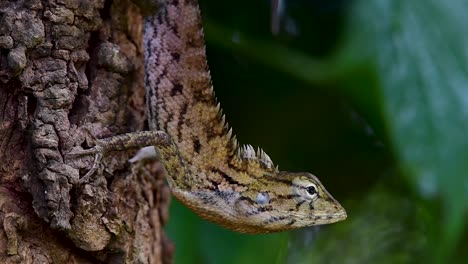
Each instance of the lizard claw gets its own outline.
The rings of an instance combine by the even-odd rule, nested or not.
[[[89,182],[90,177],[94,174],[98,167],[101,162],[103,156],[102,149],[101,151],[97,151],[95,154],[95,158],[93,164],[91,168],[79,181],[80,185],[81,184]]]
[[[95,158],[93,162],[93,164],[91,168],[79,181],[80,185],[81,184],[89,182],[90,177],[94,174],[98,167],[101,162],[103,155],[103,150],[102,146],[98,145],[96,145],[96,146],[88,150],[92,150],[91,152],[95,154]]]
[[[97,145],[92,148],[79,151],[65,154],[67,156],[80,156],[93,155],[93,153],[95,157],[91,168],[79,181],[80,184],[87,183],[92,175],[95,173],[98,167],[101,162],[103,155],[103,147],[99,145]]]

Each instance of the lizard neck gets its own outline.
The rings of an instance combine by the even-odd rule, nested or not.
[[[197,1],[180,0],[166,3],[157,14],[146,18],[144,38],[145,46],[145,85],[147,90],[148,118],[150,130],[161,130],[167,132],[171,137],[190,174],[201,182],[197,185],[209,183],[199,174],[217,174],[224,173],[236,178],[239,171],[252,175],[262,176],[266,172],[275,170],[269,157],[262,151],[255,152],[251,146],[239,148],[236,140],[227,124],[214,94],[206,56],[204,37],[200,12]]]

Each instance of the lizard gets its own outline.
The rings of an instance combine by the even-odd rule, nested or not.
[[[173,195],[182,203],[203,218],[235,231],[243,233],[269,233],[316,225],[332,223],[346,219],[347,215],[345,209],[330,194],[321,183],[317,177],[309,173],[300,173],[281,171],[273,163],[269,156],[261,149],[256,150],[250,145],[240,145],[227,122],[214,93],[206,55],[203,29],[198,1],[194,0],[176,0],[160,1],[160,10],[144,18],[144,45],[145,83],[149,131],[134,132],[97,140],[96,145],[89,149],[83,150],[77,154],[95,155],[94,165],[81,180],[86,182],[95,171],[102,157],[110,152],[149,146],[156,151],[165,169],[167,181]]]

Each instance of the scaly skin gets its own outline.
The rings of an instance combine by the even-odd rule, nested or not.
[[[102,140],[95,149],[87,152],[104,152],[148,145],[155,146],[166,169],[168,182],[174,196],[202,217],[236,231],[246,233],[267,233],[340,221],[346,219],[346,213],[342,206],[330,195],[316,177],[308,173],[296,173],[279,171],[267,155],[260,148],[256,153],[250,145],[240,147],[228,126],[214,95],[206,57],[203,31],[198,2],[193,0],[175,0],[166,2],[155,16],[146,17],[144,29],[145,57],[145,83],[147,95],[149,132],[133,133]]]

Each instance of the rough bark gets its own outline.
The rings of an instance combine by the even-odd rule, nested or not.
[[[117,153],[105,158],[102,166],[88,183],[80,184],[79,179],[90,167],[94,157],[67,158],[65,154],[73,150],[92,146],[91,134],[98,138],[145,129],[145,108],[142,59],[142,17],[138,8],[127,0],[106,1],[102,0],[0,0],[0,223],[3,227],[0,237],[0,263],[152,263],[171,262],[172,246],[165,238],[162,227],[168,216],[169,191],[165,185],[158,162],[130,165],[127,161],[134,152]]]

